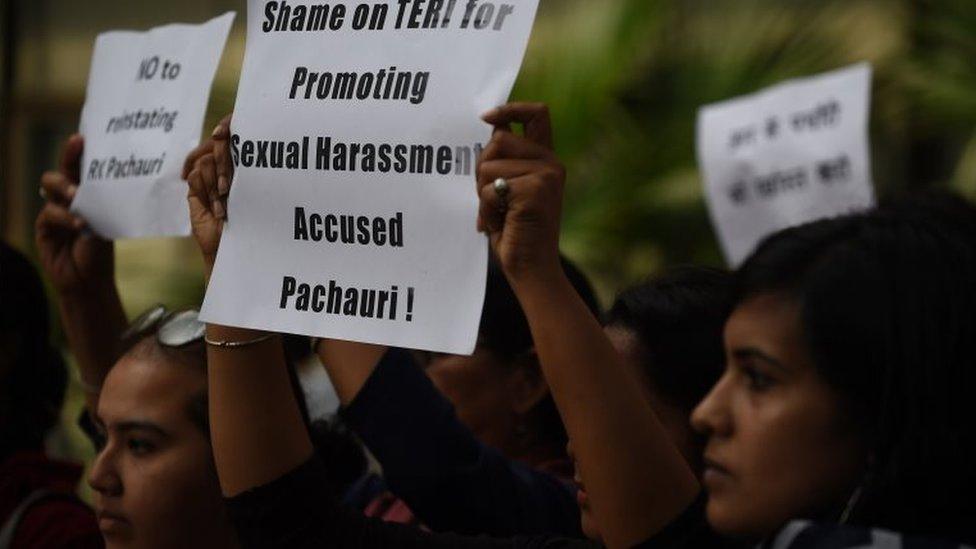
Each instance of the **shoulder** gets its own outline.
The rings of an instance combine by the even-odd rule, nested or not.
[[[914,549],[973,549],[973,547],[954,542],[906,536],[900,533],[882,529],[833,524],[817,523],[806,521],[792,521],[783,528],[775,538],[762,546],[775,549],[895,549],[899,548]]]
[[[59,495],[54,495],[37,502],[25,511],[21,521],[15,531],[13,547],[101,547],[103,543],[93,511],[76,498]]]

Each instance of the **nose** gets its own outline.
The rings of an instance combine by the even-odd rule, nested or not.
[[[691,417],[691,422],[693,429],[706,436],[729,436],[732,431],[732,423],[728,402],[729,392],[731,388],[731,380],[729,372],[726,372],[693,411]]]
[[[122,482],[117,472],[116,459],[117,454],[111,449],[110,445],[106,445],[96,456],[93,464],[88,476],[88,483],[93,490],[104,496],[117,496],[122,494]]]

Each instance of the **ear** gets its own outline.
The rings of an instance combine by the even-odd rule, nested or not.
[[[508,386],[511,405],[514,412],[521,415],[527,414],[549,394],[549,387],[542,373],[534,347],[517,358],[514,365],[515,369],[508,378]]]

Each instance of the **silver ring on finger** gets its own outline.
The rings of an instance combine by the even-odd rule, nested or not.
[[[501,203],[500,208],[504,210],[507,206],[507,199],[511,189],[509,183],[505,178],[500,177],[495,179],[492,185],[493,189]]]

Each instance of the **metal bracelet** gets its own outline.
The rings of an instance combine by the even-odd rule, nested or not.
[[[262,342],[270,339],[277,334],[271,333],[250,340],[240,341],[220,341],[212,340],[205,336],[204,339],[205,343],[212,346],[223,348],[236,348],[248,346]]]

